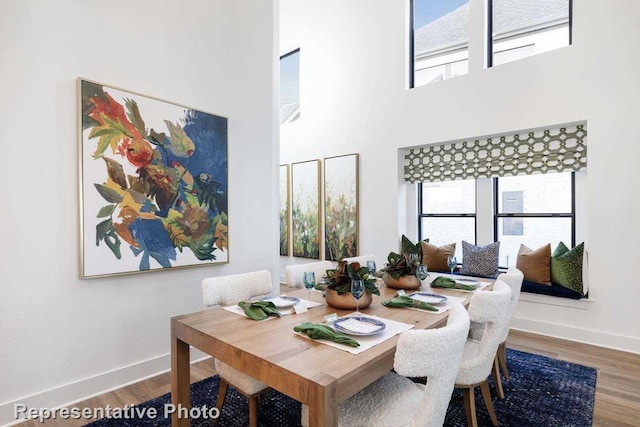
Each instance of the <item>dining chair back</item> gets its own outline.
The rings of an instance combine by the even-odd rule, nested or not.
[[[229,305],[236,304],[241,301],[246,301],[253,297],[270,294],[273,288],[270,271],[266,270],[222,276],[210,277],[202,280],[202,287],[203,301],[206,306],[223,305]]]
[[[428,378],[420,404],[414,411],[414,424],[421,426],[443,426],[450,399],[453,391],[459,365],[470,322],[468,313],[462,305],[455,305],[450,310],[447,326],[439,329],[421,330],[410,330],[402,334],[399,339],[394,362],[394,370],[400,375],[408,377],[424,377]]]
[[[232,305],[242,301],[247,301],[255,297],[271,293],[273,286],[270,272],[266,270],[206,278],[202,280],[202,291],[203,301],[206,306],[223,305]],[[250,427],[257,427],[257,416],[258,396],[269,387],[250,376],[239,371],[225,363],[215,359],[214,363],[220,379],[220,383],[216,407],[221,411],[229,384],[249,399],[249,415]]]
[[[506,341],[508,337],[511,323],[515,314],[521,292],[521,289],[524,277],[523,273],[515,267],[511,267],[504,273],[499,275],[497,279],[507,283],[511,289],[511,301],[507,315],[508,319],[502,332],[500,342],[496,354],[492,373],[497,394],[501,398],[505,397],[504,389],[502,384],[501,373],[505,375],[505,379],[509,380],[510,376],[507,366],[506,351]]]
[[[499,275],[497,279],[506,283],[511,288],[511,296],[510,303],[507,315],[508,319],[502,332],[501,338],[501,342],[506,341],[509,331],[509,327],[514,316],[521,292],[521,289],[524,277],[523,273],[518,269],[514,267],[510,267],[507,272]]]
[[[366,267],[367,265],[367,261],[372,261],[377,262],[376,257],[375,255],[371,254],[367,255],[363,255],[354,257],[343,258],[343,260],[348,262],[349,263],[358,262],[362,267]],[[378,269],[382,267],[378,266],[377,266]]]
[[[498,280],[494,283],[492,291],[476,291],[471,299],[468,310],[471,321],[485,324],[484,332],[479,340],[468,339],[465,344],[462,359],[456,380],[456,387],[463,389],[465,407],[469,426],[476,426],[477,422],[475,410],[475,387],[480,386],[484,402],[494,427],[498,425],[491,398],[488,382],[488,377],[492,370],[498,346],[502,337],[503,331],[510,320],[508,313],[511,302],[511,289],[505,282]]]
[[[346,427],[357,426],[378,427],[401,426],[442,427],[454,386],[456,375],[469,327],[469,316],[462,305],[458,304],[450,308],[447,325],[439,329],[409,330],[400,335],[395,354],[394,366],[395,372],[389,372],[341,404],[339,408],[339,425]],[[308,406],[302,405],[302,426],[308,426]],[[406,377],[428,377],[426,385],[418,384]]]
[[[326,275],[326,271],[334,268],[334,264],[329,261],[319,261],[317,262],[299,264],[293,264],[285,266],[285,277],[286,283],[289,288],[293,288],[304,287],[303,278],[304,272],[313,271],[315,274],[317,284]]]

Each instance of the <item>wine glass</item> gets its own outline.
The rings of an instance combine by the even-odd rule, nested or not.
[[[376,270],[376,262],[372,260],[368,260],[366,264],[369,272],[372,276],[375,276]]]
[[[363,294],[365,289],[364,284],[364,280],[352,280],[351,283],[351,292],[354,297],[356,300],[356,311],[359,315],[359,300]]]
[[[421,281],[426,279],[428,276],[429,274],[426,265],[421,263],[417,268],[416,271],[416,275]]]
[[[316,281],[315,276],[315,272],[311,271],[304,272],[303,279],[304,284],[308,291],[309,296],[309,300],[311,300],[311,291],[315,285]]]
[[[447,264],[451,271],[451,274],[453,274],[454,270],[457,265],[457,260],[455,256],[448,256],[447,260]]]
[[[367,262],[367,267],[369,271],[369,273],[373,278],[375,280],[375,284],[376,288],[380,288],[380,282],[376,274],[377,272],[376,262],[374,260],[370,260],[368,261]]]

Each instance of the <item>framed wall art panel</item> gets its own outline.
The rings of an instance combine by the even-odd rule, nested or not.
[[[228,262],[228,161],[227,118],[130,91],[79,78],[80,202],[81,277],[89,278],[156,270],[209,265]]]
[[[319,259],[320,253],[320,160],[314,160],[305,162],[293,163],[291,172],[292,186],[292,222],[293,256],[306,258]]]
[[[290,192],[289,185],[290,184],[289,177],[289,165],[280,165],[279,172],[279,210],[280,232],[280,256],[290,256],[290,200],[289,196]]]
[[[359,249],[358,244],[358,225],[359,157],[358,153],[348,155],[324,158],[324,203],[325,225],[325,240],[324,244],[326,260],[339,260],[346,257],[358,256]]]

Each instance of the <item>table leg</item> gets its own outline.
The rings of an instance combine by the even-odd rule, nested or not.
[[[184,415],[189,414],[191,408],[190,401],[190,366],[189,345],[176,337],[175,328],[175,324],[176,320],[172,319],[171,328],[171,400],[174,410],[172,414],[172,427],[189,427],[191,423],[189,417]]]
[[[323,378],[317,379],[315,383],[310,387],[309,394],[309,427],[338,427],[338,421],[337,381],[334,378],[323,374]]]

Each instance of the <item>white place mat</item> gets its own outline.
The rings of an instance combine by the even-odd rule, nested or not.
[[[450,310],[452,306],[457,304],[461,304],[466,298],[450,296],[446,296],[447,300],[443,303],[437,304],[433,304],[431,305],[439,310],[436,312],[425,310],[420,310],[421,311],[425,311],[430,313],[434,313],[441,314],[446,312]]]
[[[369,317],[384,322],[386,326],[384,330],[380,333],[368,336],[350,336],[354,339],[361,345],[358,347],[352,347],[345,345],[322,339],[318,340],[313,340],[303,333],[293,332],[295,334],[312,341],[328,345],[353,354],[359,354],[391,338],[396,335],[413,328],[415,326],[400,322],[375,316],[368,316],[361,313],[360,314],[354,313],[341,317],[347,317],[357,315],[365,317]]]
[[[236,305],[227,306],[223,306],[222,308],[233,313],[249,318],[244,311],[244,309],[240,307],[236,304]],[[300,302],[295,305],[301,304],[305,304],[308,309],[316,307],[322,305],[322,303],[303,299],[300,299]],[[286,315],[296,313],[293,307],[289,308],[283,309],[277,309],[281,315]],[[272,319],[277,317],[275,316],[268,316],[266,320]]]

